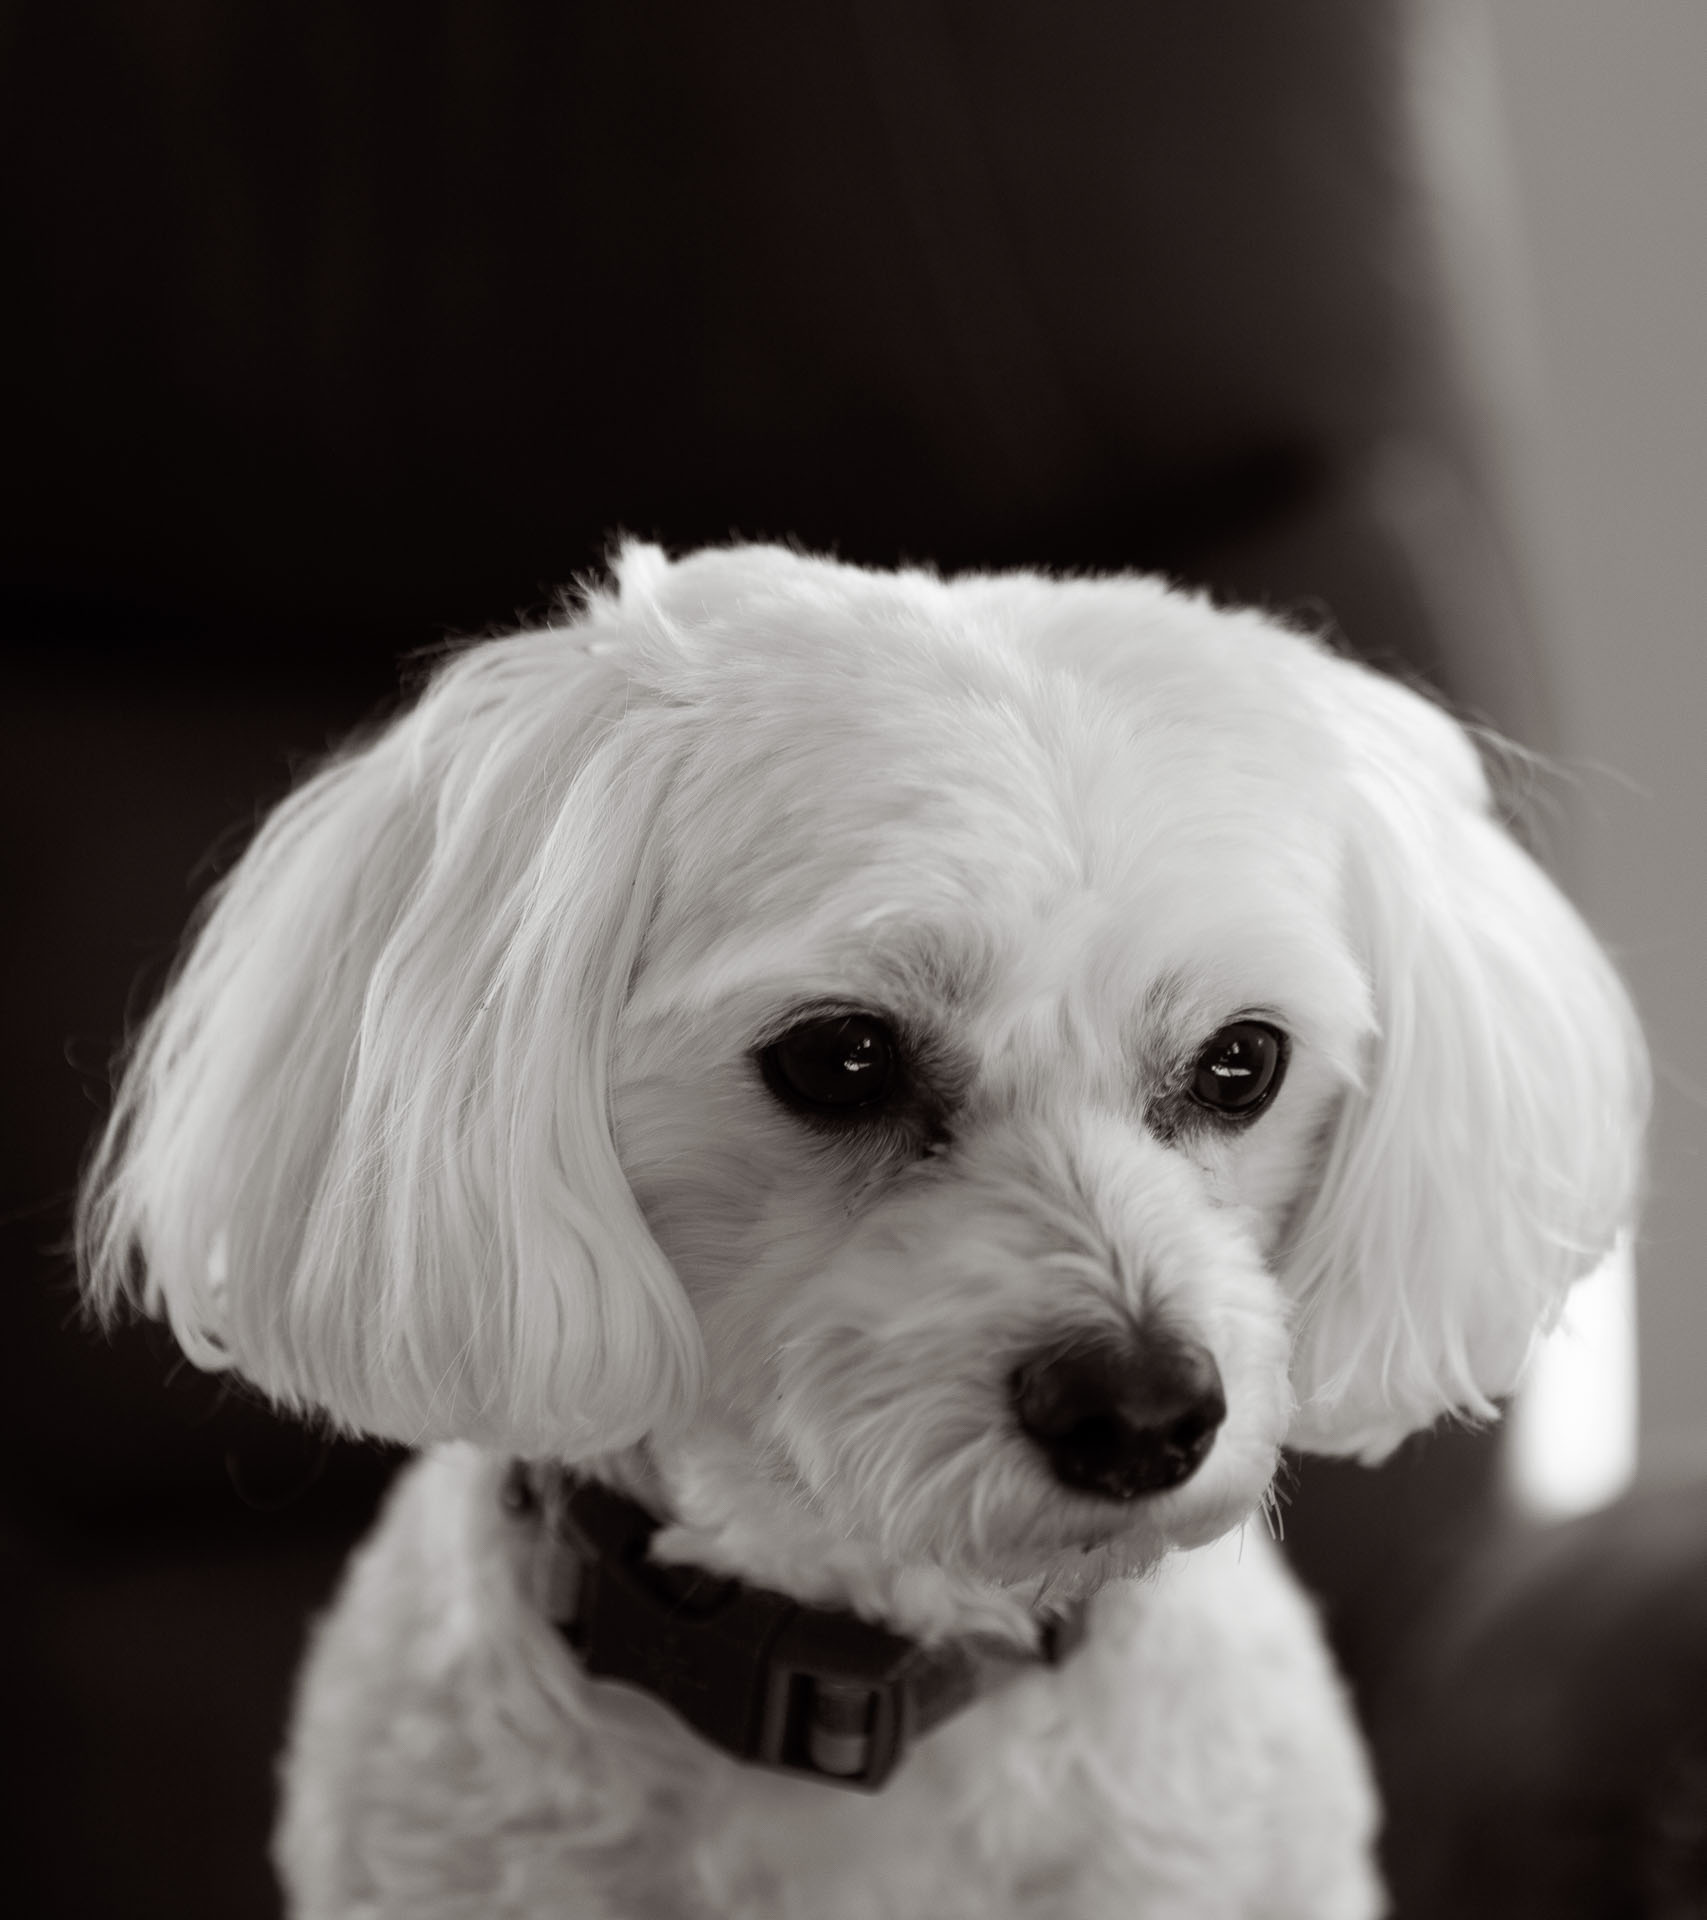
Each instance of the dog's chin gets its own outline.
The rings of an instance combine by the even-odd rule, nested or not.
[[[1046,1601],[1062,1602],[1089,1598],[1110,1582],[1140,1578],[1152,1571],[1175,1544],[1152,1524],[1134,1522],[1130,1515],[1120,1515],[1102,1529],[1087,1530],[1077,1542],[1040,1553],[1035,1547],[987,1556],[980,1564],[948,1565],[945,1570]]]
[[[857,1611],[926,1632],[959,1630],[969,1622],[999,1626],[1003,1614],[1022,1622],[1032,1611],[1089,1597],[1111,1582],[1146,1576],[1173,1550],[1204,1545],[1240,1525],[1261,1504],[1267,1475],[1206,1471],[1200,1483],[1128,1503],[1093,1498],[1056,1486],[1042,1468],[1022,1458],[999,1465],[988,1460],[947,1498],[942,1487],[860,1486],[833,1475],[815,1482],[781,1446],[754,1446],[750,1438],[719,1422],[672,1446],[657,1460],[676,1522],[654,1545],[659,1558],[692,1562],[815,1602],[853,1605]]]
[[[1011,1540],[988,1536],[974,1548],[963,1540],[918,1543],[917,1557],[933,1561],[948,1573],[1015,1590],[1032,1590],[1052,1600],[1088,1598],[1110,1582],[1145,1577],[1171,1552],[1205,1546],[1245,1523],[1261,1507],[1262,1491],[1223,1496],[1204,1502],[1173,1496],[1125,1505],[1064,1495],[1042,1507],[1030,1525],[1018,1529]]]

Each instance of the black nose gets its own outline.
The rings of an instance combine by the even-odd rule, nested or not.
[[[1068,1488],[1126,1502],[1182,1484],[1199,1468],[1226,1413],[1221,1376],[1208,1350],[1175,1334],[1160,1332],[1126,1341],[1109,1335],[1073,1341],[1040,1353],[1017,1368],[1010,1381],[1012,1399],[1021,1427],[1046,1457],[1057,1479]]]

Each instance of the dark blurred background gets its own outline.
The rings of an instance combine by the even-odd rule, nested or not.
[[[311,1435],[177,1361],[157,1329],[99,1339],[79,1327],[65,1246],[68,1202],[127,1020],[157,989],[191,904],[305,762],[395,699],[401,655],[527,617],[627,529],[680,546],[737,535],[791,537],[857,561],[1154,568],[1311,621],[1536,748],[1556,745],[1556,700],[1511,529],[1501,356],[1482,336],[1464,262],[1499,242],[1501,212],[1441,169],[1440,127],[1486,132],[1475,49],[1438,59],[1446,0],[1071,0],[776,0],[257,6],[66,1],[0,10],[0,257],[8,267],[0,371],[0,621],[8,913],[0,1350],[10,1443],[0,1527],[8,1680],[8,1861],[31,1914],[267,1915],[277,1908],[265,1854],[274,1755],[302,1634],[395,1464],[385,1453]],[[1471,1915],[1500,1870],[1466,1841],[1450,1688],[1480,1655],[1457,1594],[1558,1592],[1498,1583],[1515,1540],[1488,1438],[1454,1433],[1411,1445],[1383,1472],[1300,1462],[1286,1525],[1384,1755],[1401,1913]]]

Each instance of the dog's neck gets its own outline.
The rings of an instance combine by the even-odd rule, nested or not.
[[[660,1522],[649,1552],[658,1563],[693,1568],[778,1592],[805,1605],[841,1608],[930,1646],[969,1635],[1027,1650],[1036,1644],[1039,1621],[1072,1605],[1099,1581],[1080,1582],[1069,1593],[1041,1575],[1013,1585],[925,1562],[895,1563],[874,1544],[833,1528],[784,1476],[756,1473],[748,1444],[714,1431],[697,1435],[694,1444],[659,1453],[643,1445],[584,1464],[579,1470],[638,1503]]]
[[[532,1597],[590,1679],[622,1682],[659,1700],[711,1745],[736,1758],[802,1776],[873,1790],[883,1785],[911,1742],[1026,1666],[1057,1665],[1075,1650],[1085,1630],[1083,1606],[1028,1616],[1024,1637],[970,1633],[928,1641],[900,1633],[844,1606],[800,1599],[738,1573],[708,1570],[704,1551],[680,1559],[654,1555],[661,1531],[656,1515],[606,1480],[516,1461],[504,1481],[503,1504],[527,1533]],[[640,1465],[612,1476],[643,1484],[650,1477]]]

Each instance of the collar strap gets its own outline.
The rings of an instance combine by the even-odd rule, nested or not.
[[[660,1523],[640,1506],[609,1488],[554,1467],[533,1468],[517,1460],[504,1481],[503,1505],[535,1528],[535,1593],[549,1618],[587,1675],[626,1683],[654,1696],[710,1743],[741,1761],[874,1792],[886,1782],[913,1741],[973,1701],[992,1682],[1027,1664],[1063,1662],[1083,1638],[1085,1605],[1042,1623],[1035,1652],[976,1637],[930,1648],[843,1611],[803,1604],[777,1592],[692,1568],[654,1563],[647,1555]]]

